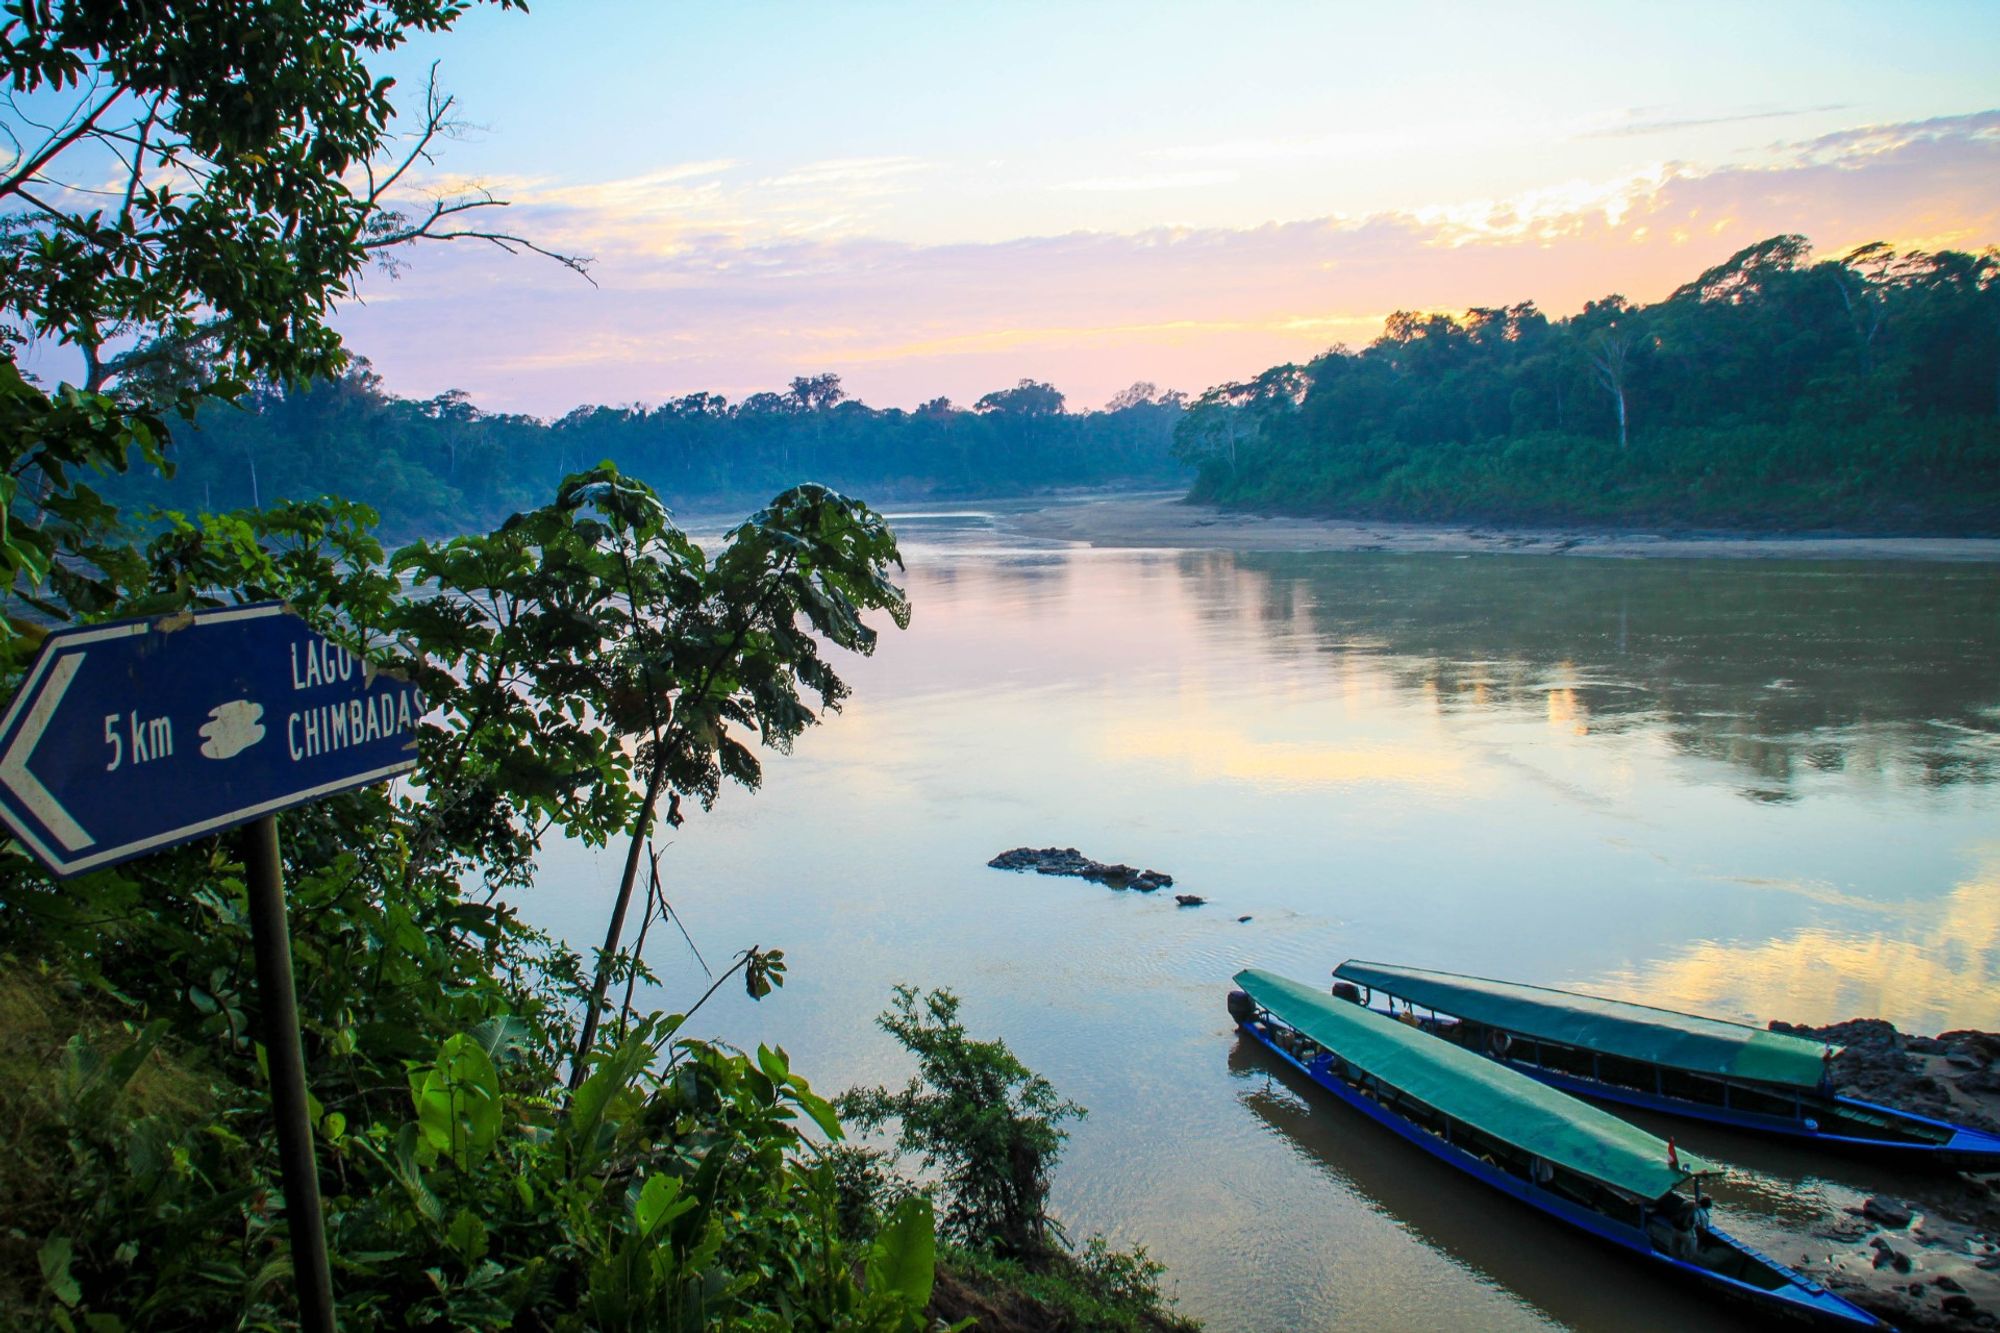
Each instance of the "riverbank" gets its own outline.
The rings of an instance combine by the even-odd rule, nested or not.
[[[1833,560],[1903,560],[2000,564],[2000,538],[1778,535],[1436,525],[1262,514],[1186,502],[1175,492],[1155,492],[1057,500],[995,515],[1001,527],[1035,540],[1068,542],[1100,548],[1176,548],[1260,551],[1368,551],[1581,556],[1607,558],[1705,558]]]
[[[1964,1333],[1991,1328],[2000,1312],[2000,1174],[1911,1173],[1899,1197],[1873,1197],[1862,1206],[1825,1219],[1811,1230],[1815,1249],[1803,1256],[1801,1269],[1899,1327]],[[1972,1031],[1948,1032],[1934,1038],[1904,1035],[1882,1020],[1863,1019],[1820,1028],[1772,1026],[1844,1046],[1831,1069],[1835,1086],[1845,1096],[2000,1131],[2000,1034]]]

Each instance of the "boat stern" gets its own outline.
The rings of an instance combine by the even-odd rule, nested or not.
[[[1955,1127],[1956,1133],[1938,1152],[1952,1167],[1977,1172],[2000,1171],[2000,1135],[1983,1130],[1960,1125]]]

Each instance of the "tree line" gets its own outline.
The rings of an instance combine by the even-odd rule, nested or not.
[[[236,403],[209,402],[172,430],[173,480],[136,472],[113,491],[123,502],[213,512],[335,493],[363,498],[382,514],[386,531],[404,534],[473,531],[541,501],[562,477],[609,458],[680,505],[761,499],[804,478],[881,497],[990,495],[1064,486],[1184,483],[1188,472],[1170,451],[1185,395],[1135,383],[1099,411],[1071,412],[1055,387],[1028,378],[962,408],[939,396],[914,410],[878,409],[847,396],[836,373],[797,377],[784,391],[759,392],[733,403],[720,394],[695,392],[655,405],[581,406],[554,421],[483,410],[459,389],[421,400],[390,395],[364,360],[335,377],[302,385],[270,384],[248,390]]]
[[[1221,503],[1412,520],[1628,522],[1780,529],[1839,527],[1913,531],[1992,531],[2000,511],[2000,251],[1900,251],[1878,242],[1833,259],[1816,259],[1805,237],[1783,234],[1747,247],[1649,307],[1612,295],[1553,321],[1529,302],[1452,314],[1402,311],[1390,317],[1380,338],[1357,352],[1340,346],[1306,363],[1275,366],[1253,379],[1214,386],[1191,403],[1176,430],[1175,453],[1197,468],[1194,497]]]

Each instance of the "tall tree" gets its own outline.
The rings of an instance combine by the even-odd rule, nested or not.
[[[450,123],[453,102],[431,86],[411,134],[397,138],[390,81],[375,77],[367,62],[417,34],[446,30],[467,10],[463,0],[158,0],[65,0],[65,4],[12,4],[0,29],[0,64],[16,95],[1,117],[10,149],[0,167],[0,319],[36,343],[76,355],[74,384],[53,395],[28,381],[11,350],[0,368],[0,501],[12,509],[24,483],[32,500],[0,540],[0,574],[27,590],[49,577],[60,596],[92,603],[90,516],[100,512],[78,470],[124,468],[133,449],[161,465],[167,410],[189,417],[202,400],[233,400],[256,380],[302,380],[336,373],[346,358],[328,316],[373,258],[422,238],[481,239],[513,249],[538,247],[477,222],[496,201],[483,193],[439,200],[415,217],[394,210],[395,189]]]
[[[1615,405],[1620,451],[1629,448],[1628,379],[1631,355],[1641,336],[1633,307],[1621,296],[1614,295],[1586,305],[1583,320],[1591,326],[1584,343],[1585,353],[1597,381]]]

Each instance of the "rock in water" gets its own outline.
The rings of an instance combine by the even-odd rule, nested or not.
[[[1178,905],[1182,907],[1192,907],[1204,905],[1207,900],[1198,895],[1184,893],[1175,895]]]
[[[1037,849],[1022,847],[1003,852],[986,863],[992,868],[1080,878],[1104,884],[1115,889],[1131,889],[1143,892],[1151,892],[1173,885],[1172,876],[1150,869],[1140,869],[1129,865],[1101,863],[1086,857],[1074,848],[1049,848]]]

